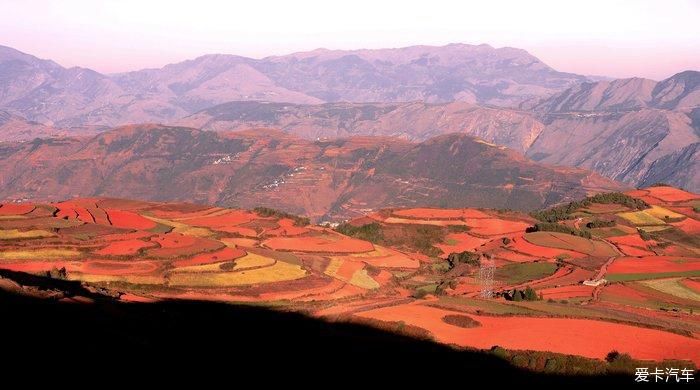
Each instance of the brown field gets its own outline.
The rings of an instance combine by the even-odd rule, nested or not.
[[[173,261],[173,266],[178,267],[183,267],[199,265],[233,260],[245,256],[246,252],[237,248],[226,247],[215,252],[203,253],[193,257],[185,259]]]
[[[446,236],[445,243],[434,245],[438,248],[445,254],[456,252],[471,251],[490,241],[489,239],[475,237],[467,233],[451,233]]]
[[[374,250],[374,246],[369,242],[338,235],[323,235],[321,236],[289,237],[277,237],[271,238],[263,242],[263,245],[274,250],[307,252],[332,253],[354,253],[369,252]]]
[[[552,248],[533,244],[529,242],[522,235],[513,239],[511,246],[512,250],[539,258],[554,258],[559,255],[563,255],[574,258],[586,257],[583,253],[565,249]]]
[[[527,233],[523,236],[525,240],[535,245],[546,247],[570,250],[592,256],[601,257],[608,257],[617,255],[610,245],[601,241],[592,240],[564,233],[550,232],[535,232],[531,233]]]
[[[591,297],[593,293],[594,287],[590,286],[580,285],[570,285],[572,286],[553,287],[540,290],[539,291],[542,295],[544,299],[553,299],[557,300],[570,298]]]

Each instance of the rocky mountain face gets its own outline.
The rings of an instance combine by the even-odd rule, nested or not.
[[[545,127],[533,114],[516,110],[486,107],[464,102],[455,102],[440,104],[432,104],[421,102],[399,103],[329,103],[318,105],[302,105],[283,103],[238,101],[227,103],[209,108],[175,122],[179,125],[218,131],[232,131],[248,129],[252,127],[272,127],[311,140],[362,135],[392,136],[412,141],[423,141],[438,135],[453,133],[464,133],[522,152],[526,151]]]
[[[261,129],[229,133],[208,132],[188,128],[151,125],[123,127],[84,139],[68,138],[38,139],[31,142],[0,144],[0,198],[41,200],[88,196],[130,197],[148,200],[182,200],[242,207],[269,206],[310,216],[316,219],[344,218],[385,207],[426,206],[457,207],[469,206],[532,209],[578,198],[597,191],[620,190],[620,185],[590,172],[574,168],[556,168],[535,163],[511,150],[462,134],[443,135],[418,143],[387,137],[355,137],[313,142],[278,131]]]
[[[533,111],[481,106],[463,102],[437,104],[419,103],[385,103],[301,105],[253,102],[232,102],[212,107],[182,119],[176,123],[210,130],[225,131],[244,129],[257,126],[274,127],[310,139],[356,135],[386,135],[421,141],[437,135],[457,132],[479,137],[489,142],[506,146],[526,154],[531,159],[551,164],[579,167],[593,170],[610,178],[633,185],[649,185],[652,178],[694,191],[700,191],[698,170],[682,171],[675,168],[695,163],[693,155],[683,149],[700,141],[700,107],[694,100],[700,90],[700,72],[683,72],[659,83],[643,79],[614,80],[578,85],[539,103]]]
[[[441,47],[419,46],[395,49],[341,51],[320,50],[258,60],[234,55],[209,55],[156,69],[149,69],[114,75],[104,75],[85,68],[64,68],[51,61],[42,60],[7,47],[0,47],[0,107],[12,108],[29,120],[62,126],[91,125],[112,126],[129,123],[170,121],[214,105],[236,100],[259,100],[305,104],[346,101],[359,102],[397,102],[414,101],[437,102],[466,101],[502,106],[513,106],[550,95],[587,79],[581,76],[555,71],[525,51],[519,49],[456,44]]]
[[[609,81],[589,82],[584,82],[546,99],[534,107],[535,111],[542,113],[581,112],[602,111],[630,111],[649,108],[686,111],[700,106],[700,71],[684,71],[660,82],[639,78],[621,79]]]

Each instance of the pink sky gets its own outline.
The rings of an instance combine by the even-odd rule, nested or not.
[[[28,0],[5,2],[0,13],[0,43],[43,58],[50,58],[65,66],[83,66],[107,73],[161,66],[210,53],[229,53],[258,58],[324,47],[336,49],[399,47],[419,44],[440,45],[457,42],[476,44],[487,43],[495,47],[510,46],[526,49],[557,70],[620,77],[640,76],[659,80],[683,70],[700,68],[700,0],[657,1],[643,0],[535,1],[449,1],[445,0],[389,2],[370,0],[339,2],[312,0],[281,1],[261,0],[241,2],[231,1],[199,0],[195,2],[118,0],[89,1],[85,0]]]

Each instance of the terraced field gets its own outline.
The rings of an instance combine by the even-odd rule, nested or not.
[[[190,299],[274,305],[334,319],[347,318],[384,321],[414,327],[437,341],[468,347],[489,348],[496,344],[510,348],[566,353],[601,359],[613,348],[639,359],[685,359],[699,364],[700,306],[700,249],[697,236],[700,225],[692,205],[700,197],[664,186],[630,192],[648,202],[648,207],[617,195],[624,203],[587,203],[535,229],[539,216],[504,210],[422,208],[379,210],[340,225],[337,229],[307,224],[305,219],[271,209],[250,211],[198,205],[90,198],[46,204],[3,204],[0,208],[0,269],[82,282],[91,287],[114,291],[126,302],[150,302],[166,299]],[[487,287],[492,298],[481,297]]]

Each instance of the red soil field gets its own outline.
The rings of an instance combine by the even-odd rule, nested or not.
[[[125,293],[121,295],[120,294],[119,300],[126,302],[139,303],[151,303],[159,301],[155,298],[151,298],[133,294],[129,293]]]
[[[94,252],[95,254],[102,255],[124,256],[127,255],[135,255],[140,249],[152,247],[156,245],[154,242],[148,242],[138,239],[129,239],[131,240],[117,241],[113,242],[104,248]]]
[[[656,253],[645,250],[639,249],[640,248],[624,245],[617,245],[620,251],[624,254],[628,256],[642,257],[643,256],[651,256],[656,255],[654,254]]]
[[[343,261],[341,265],[336,272],[336,276],[343,280],[349,281],[356,272],[362,270],[364,266],[363,262],[353,261]]]
[[[223,226],[221,227],[217,227],[216,230],[222,232],[238,234],[247,237],[257,237],[258,233],[254,229],[245,227],[235,226]]]
[[[572,266],[567,265],[557,269],[554,274],[535,281],[528,282],[524,284],[537,289],[570,285],[578,285],[583,281],[591,278],[594,276],[595,272]]]
[[[680,202],[689,200],[700,199],[700,196],[672,187],[659,186],[657,187],[650,187],[645,189],[652,196],[666,202]]]
[[[153,242],[157,242],[162,248],[179,248],[191,246],[197,242],[197,238],[193,236],[186,235],[179,233],[167,233],[165,234],[161,234],[151,239]]]
[[[73,261],[26,261],[22,262],[4,263],[0,262],[0,269],[5,269],[13,271],[32,273],[43,272],[48,271],[55,267],[56,269],[65,268],[68,272],[75,271],[80,271],[82,263]]]
[[[691,250],[681,246],[677,245],[671,245],[663,248],[657,248],[656,250],[662,252],[658,254],[661,254],[667,256],[694,257],[697,255]]]
[[[632,257],[623,257],[615,259],[608,269],[608,273],[615,274],[646,273],[681,272],[700,270],[700,259],[696,258],[687,258],[671,256],[647,256],[642,258]]]
[[[700,234],[700,221],[691,218],[687,218],[680,222],[673,223],[671,224],[689,234]]]
[[[102,235],[98,238],[103,241],[122,241],[138,239],[147,238],[154,236],[156,234],[150,232],[142,231],[134,231],[130,232],[121,234],[110,234]]]
[[[289,251],[312,252],[335,253],[356,253],[369,252],[375,249],[370,242],[337,235],[332,236],[318,236],[296,237],[274,237],[263,242],[264,245],[274,250]]]
[[[304,298],[324,299],[325,295],[334,293],[342,288],[345,284],[345,282],[330,277],[324,285],[316,287],[277,292],[268,292],[262,293],[258,296],[263,300],[268,300],[272,301],[277,300],[294,300]]]
[[[392,268],[410,268],[412,269],[419,268],[420,264],[418,260],[412,258],[399,252],[392,251],[384,249],[391,254],[387,256],[378,256],[356,257],[343,257],[343,259],[350,259],[356,261],[362,261],[375,267]]]
[[[178,233],[170,233],[166,234],[162,234],[152,238],[151,241],[156,242],[162,247],[146,251],[149,256],[160,257],[178,257],[192,255],[199,253],[211,251],[219,249],[224,245],[221,242],[192,236],[185,235]]]
[[[509,317],[468,315],[482,325],[478,328],[463,328],[447,324],[442,319],[445,315],[461,313],[420,305],[415,303],[376,309],[357,313],[356,316],[386,321],[401,321],[430,331],[439,342],[484,349],[497,345],[508,349],[549,351],[602,359],[612,350],[624,351],[637,359],[659,360],[668,359],[687,359],[700,364],[700,340],[658,330],[642,328],[626,325],[593,320],[561,318]]]
[[[483,244],[489,241],[489,239],[478,238],[468,234],[469,233],[455,233],[446,235],[446,241],[456,241],[457,243],[452,245],[445,243],[438,244],[434,245],[439,249],[442,250],[445,255],[455,252],[471,251],[479,247]]]
[[[158,263],[147,261],[132,261],[128,262],[106,261],[98,260],[100,261],[89,261],[82,263],[81,272],[93,274],[108,275],[113,275],[117,276],[135,274],[146,274],[154,272],[158,269]]]
[[[615,244],[623,244],[623,245],[639,247],[639,248],[646,249],[648,245],[655,245],[657,242],[653,240],[645,241],[637,234],[631,234],[629,235],[612,237],[606,238],[606,240]]]
[[[257,246],[258,242],[258,241],[253,239],[247,238],[223,238],[219,240],[221,241],[228,245],[235,245],[236,247],[240,246],[241,247],[253,247]]]
[[[303,227],[295,226],[294,221],[285,218],[278,221],[280,228],[271,230],[264,232],[268,235],[289,236],[294,236],[303,234],[309,232],[309,230]]]
[[[512,250],[540,258],[554,258],[558,255],[563,254],[573,258],[581,258],[586,256],[581,253],[569,250],[545,247],[532,244],[526,241],[523,236],[519,236],[514,239],[510,246]]]
[[[464,216],[463,209],[444,209],[422,208],[415,208],[413,209],[398,210],[392,213],[398,216],[411,218],[422,219],[460,219]]]
[[[174,261],[172,264],[176,267],[181,267],[205,264],[228,261],[245,256],[247,254],[243,249],[226,247],[221,250],[209,253],[205,253],[186,259]]]
[[[88,212],[92,215],[95,221],[95,223],[108,226],[111,225],[111,224],[105,211],[105,210],[98,208],[94,207],[96,208],[88,208]]]
[[[523,222],[522,222],[491,218],[487,218],[483,219],[468,219],[466,224],[471,228],[470,232],[475,234],[487,236],[503,235],[513,233],[519,233],[524,232],[526,228],[531,225]]]
[[[77,213],[74,209],[70,208],[62,208],[57,211],[56,216],[57,218],[61,219],[66,218],[71,219],[75,219],[79,218]]]
[[[650,193],[646,190],[639,189],[635,190],[631,190],[624,193],[632,197],[638,198],[644,196],[648,196],[649,194]]]
[[[156,223],[138,214],[132,212],[119,210],[107,210],[107,213],[113,226],[123,228],[141,230],[147,230],[156,227]]]
[[[93,215],[85,208],[79,207],[77,207],[73,209],[77,214],[77,218],[81,221],[87,223],[95,223],[95,221]]]
[[[530,262],[536,259],[537,256],[528,255],[514,252],[506,249],[498,249],[490,252],[493,257],[502,259],[513,262]]]
[[[259,218],[257,215],[246,211],[238,210],[232,210],[225,214],[216,216],[191,218],[183,221],[189,225],[213,228],[217,228],[227,226],[233,226],[249,222]]]
[[[698,293],[700,293],[700,279],[696,279],[689,278],[681,280],[681,284],[690,289]]]
[[[198,217],[202,217],[221,210],[223,208],[200,205],[181,203],[183,204],[173,203],[165,203],[167,204],[162,204],[149,210],[156,218],[171,219],[184,219]]]
[[[407,209],[394,211],[392,214],[399,217],[432,220],[476,219],[491,218],[491,216],[477,209],[446,209],[424,208],[416,208],[412,209]]]
[[[20,203],[22,204],[7,203],[0,205],[0,216],[17,215],[22,215],[27,214],[34,210],[35,206],[32,204]]]
[[[320,294],[313,296],[305,297],[298,300],[303,301],[309,301],[316,300],[323,301],[338,300],[347,298],[354,297],[361,295],[367,292],[367,290],[361,288],[350,284],[346,284],[338,290],[328,294]]]
[[[608,284],[603,287],[601,294],[601,296],[615,297],[622,298],[627,300],[631,300],[644,302],[648,300],[649,296],[624,284]]]
[[[582,285],[574,285],[570,286],[555,287],[539,290],[542,295],[544,299],[564,299],[569,298],[588,297],[592,297],[594,287],[590,286]]]

